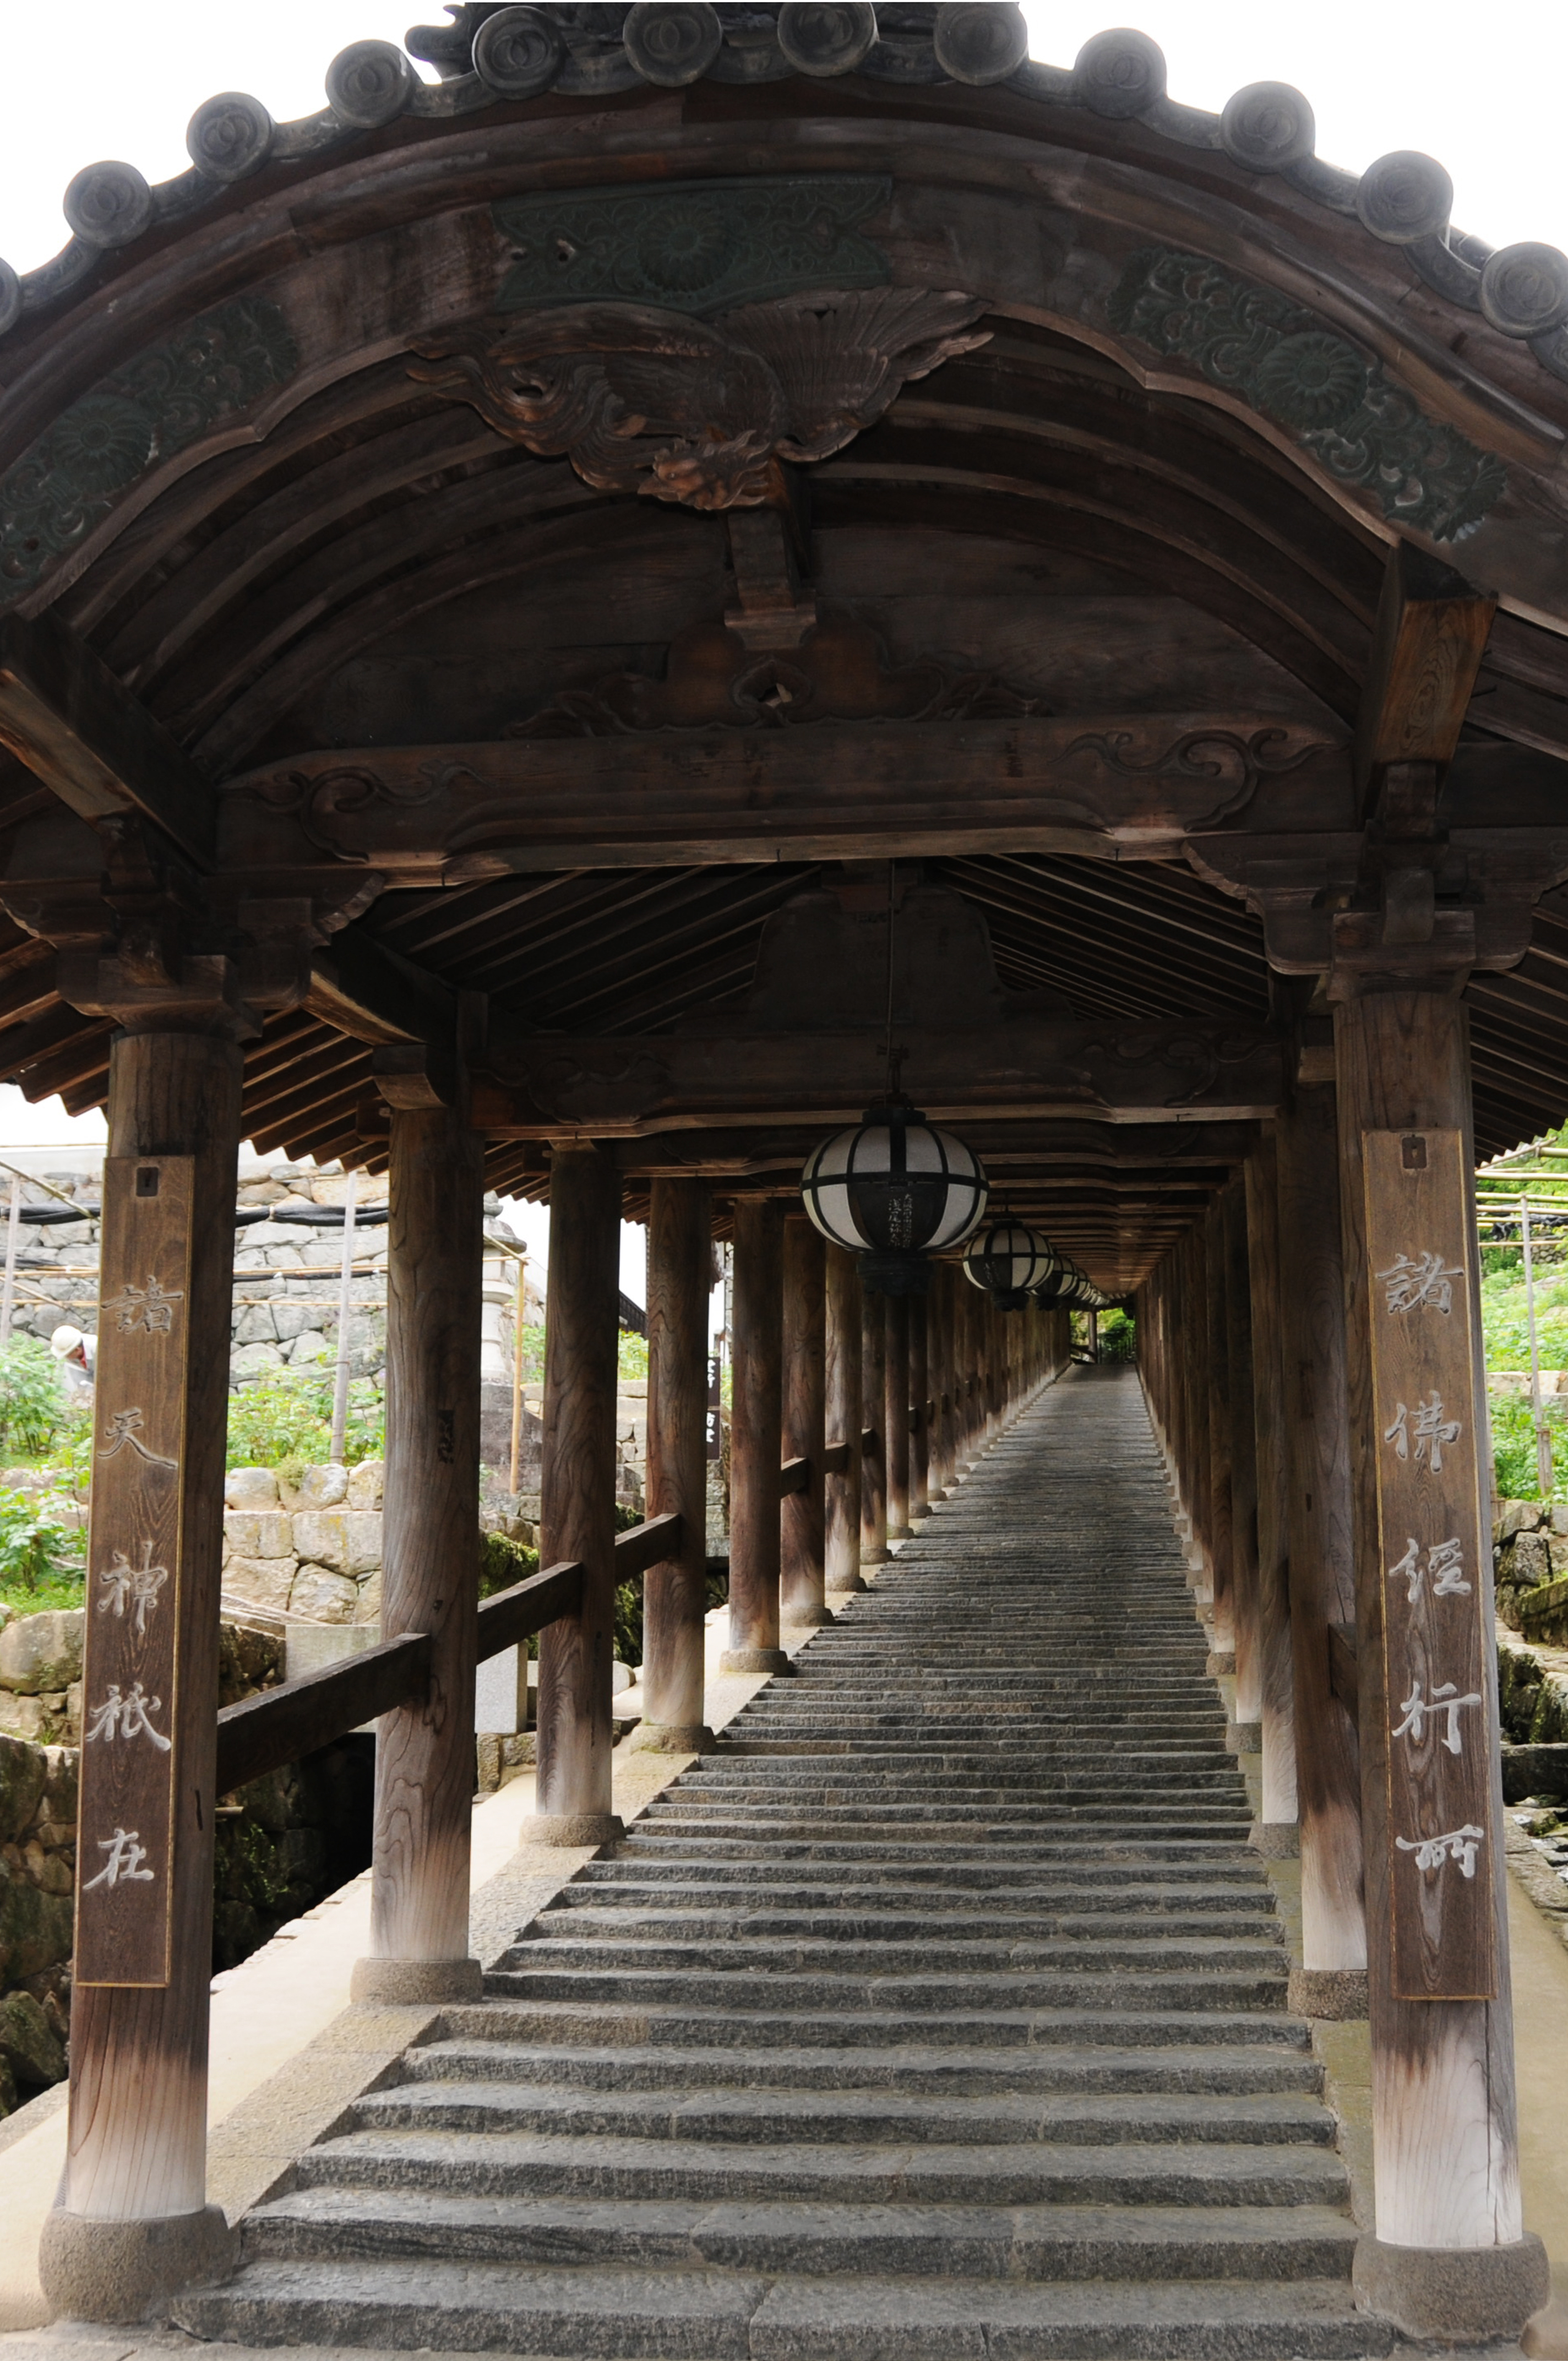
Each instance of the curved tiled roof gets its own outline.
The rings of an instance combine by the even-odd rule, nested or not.
[[[1168,98],[1164,58],[1156,42],[1135,30],[1109,30],[1088,40],[1069,70],[1029,60],[1022,11],[1009,0],[960,0],[960,5],[709,5],[703,0],[637,0],[637,5],[513,5],[466,0],[447,8],[448,25],[411,27],[403,49],[381,39],[351,43],[327,68],[325,109],[292,123],[276,124],[258,99],[222,93],[197,108],[186,135],[192,168],[154,187],[126,162],[92,163],[72,178],[63,203],[73,236],[49,262],[20,275],[0,259],[0,333],[58,302],[83,280],[102,255],[197,214],[267,163],[308,160],[403,118],[449,120],[548,92],[576,97],[696,82],[762,83],[804,74],[825,82],[847,74],[884,85],[999,85],[1027,98],[1143,126],[1183,147],[1213,151],[1251,174],[1276,174],[1332,213],[1357,219],[1369,236],[1404,248],[1420,277],[1451,303],[1527,345],[1543,368],[1568,383],[1568,256],[1531,240],[1496,250],[1451,225],[1452,181],[1440,162],[1412,150],[1387,154],[1356,177],[1318,159],[1310,104],[1288,84],[1259,82],[1235,93],[1217,115]],[[409,56],[434,65],[442,80],[424,84]]]

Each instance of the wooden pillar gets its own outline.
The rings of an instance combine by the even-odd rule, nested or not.
[[[707,1313],[711,1267],[711,1205],[707,1183],[693,1178],[655,1178],[651,1186],[648,1257],[649,1361],[646,1499],[649,1517],[677,1513],[683,1519],[680,1545],[670,1557],[650,1567],[644,1576],[642,1684],[647,1716],[633,1734],[632,1746],[660,1752],[696,1752],[714,1742],[704,1722],[705,1703]]]
[[[1262,1686],[1258,1609],[1258,1488],[1255,1401],[1254,1345],[1245,1179],[1237,1176],[1223,1195],[1227,1340],[1227,1389],[1229,1415],[1233,1611],[1236,1681],[1231,1741],[1238,1752],[1261,1752]]]
[[[742,1198],[736,1201],[731,1405],[729,1645],[721,1661],[726,1671],[778,1672],[790,1670],[790,1660],[780,1645],[780,1472],[782,1422],[782,1207],[772,1198]]]
[[[928,1476],[928,1499],[946,1498],[956,1477],[956,1441],[953,1285],[957,1273],[949,1263],[938,1263],[933,1271],[927,1314],[929,1387],[933,1400],[933,1422]]]
[[[468,1955],[469,1839],[475,1771],[472,1739],[477,1613],[479,1386],[483,1226],[481,1145],[456,1111],[437,1106],[391,1111],[382,1632],[430,1631],[435,1649],[427,1700],[382,1715],[378,1729],[369,1957],[356,1964],[352,1989],[357,2001],[416,2002],[478,1996],[479,1967]]]
[[[887,1532],[889,1542],[913,1537],[909,1518],[911,1458],[910,1413],[910,1298],[901,1294],[884,1297],[885,1342],[883,1430],[886,1443]]]
[[[1267,1134],[1247,1161],[1245,1175],[1250,1292],[1253,1312],[1253,1390],[1256,1470],[1258,1644],[1262,1764],[1261,1814],[1250,1839],[1260,1850],[1275,1857],[1292,1857],[1299,1850],[1292,1653],[1290,1630],[1286,1503],[1288,1485],[1281,1345],[1282,1320],[1276,1143]]]
[[[591,1143],[556,1143],[552,1159],[550,1252],[547,1284],[541,1534],[542,1565],[577,1560],[584,1567],[581,1612],[547,1624],[540,1638],[536,1814],[528,1832],[535,1840],[572,1846],[601,1844],[620,1834],[621,1823],[611,1808],[612,1673],[614,1634],[615,1418],[619,1332],[620,1180],[609,1155]]]
[[[1336,1692],[1331,1651],[1335,1629],[1354,1638],[1355,1608],[1346,1418],[1344,1311],[1334,1097],[1332,1086],[1299,1086],[1276,1133],[1280,1256],[1280,1346],[1287,1446],[1286,1546],[1288,1562],[1301,1879],[1303,1965],[1291,1978],[1291,2005],[1304,2014],[1354,2018],[1365,2014],[1365,1928],[1363,1910],[1359,1762],[1354,1712]]]
[[[933,1421],[930,1397],[929,1295],[909,1298],[909,1362],[912,1416],[910,1444],[910,1521],[926,1518],[929,1506],[931,1435]]]
[[[780,1617],[782,1624],[797,1629],[817,1628],[833,1620],[825,1605],[825,1351],[826,1240],[804,1214],[791,1214],[784,1222],[783,1258],[783,1458],[805,1457],[810,1469],[808,1484],[780,1501],[781,1538]]]
[[[853,1256],[840,1246],[828,1246],[826,1260],[825,1433],[828,1447],[844,1446],[845,1467],[826,1478],[824,1499],[825,1588],[828,1594],[848,1594],[866,1589],[859,1569],[861,1540],[861,1310],[860,1283]]]
[[[222,2271],[236,2249],[222,2210],[204,2203],[222,1504],[232,1290],[233,1217],[243,1061],[235,1042],[196,1033],[116,1035],[110,1054],[89,1582],[78,1852],[80,1870],[67,2158],[57,2209],[47,2220],[39,2259],[45,2292],[57,2314],[104,2322],[144,2318],[150,2303],[193,2278]]]
[[[867,1435],[861,1470],[861,1564],[878,1565],[888,1563],[887,1470],[885,1395],[885,1318],[882,1296],[861,1290],[861,1399]]]
[[[1363,2301],[1416,2334],[1515,2335],[1548,2291],[1544,2251],[1521,2230],[1491,1570],[1488,1444],[1475,1240],[1467,1012],[1454,993],[1374,992],[1336,1006],[1335,1031],[1358,1642],[1357,1664],[1371,2032],[1376,2235],[1358,2248],[1355,2275]],[[1464,2255],[1469,2303],[1453,2301],[1454,2250]]]
[[[1201,1315],[1206,1322],[1207,1440],[1210,1472],[1208,1544],[1212,1599],[1210,1646],[1228,1672],[1234,1670],[1234,1620],[1227,1268],[1223,1198],[1212,1202],[1204,1220],[1204,1279]]]

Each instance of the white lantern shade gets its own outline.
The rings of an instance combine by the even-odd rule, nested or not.
[[[802,1196],[808,1217],[828,1239],[857,1254],[929,1255],[960,1244],[984,1214],[989,1185],[980,1161],[959,1138],[926,1124],[917,1110],[891,1106],[871,1108],[860,1125],[844,1128],[822,1141],[808,1159],[801,1177]]]

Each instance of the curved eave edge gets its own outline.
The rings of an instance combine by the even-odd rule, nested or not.
[[[1529,257],[1520,269],[1552,275],[1553,249],[1535,247],[1494,250],[1437,218],[1441,204],[1391,220],[1387,184],[1389,166],[1425,167],[1431,189],[1447,181],[1441,168],[1420,157],[1383,158],[1359,177],[1322,162],[1297,139],[1280,147],[1283,160],[1268,164],[1244,149],[1241,103],[1266,92],[1272,108],[1295,100],[1310,143],[1310,108],[1284,86],[1262,85],[1236,93],[1219,115],[1181,104],[1164,94],[1164,61],[1154,43],[1138,35],[1104,33],[1087,45],[1071,70],[1028,60],[1001,78],[973,78],[1036,101],[1140,125],[1178,145],[1214,152],[1255,179],[1274,174],[1330,213],[1359,220],[1368,235],[1404,247],[1420,278],[1445,300],[1529,347],[1543,369],[1568,384],[1568,261],[1562,257],[1563,317],[1534,329],[1499,312],[1497,260]],[[151,188],[130,167],[115,166],[128,204],[112,212],[102,235],[75,234],[50,261],[19,275],[0,260],[0,336],[64,300],[84,281],[104,253],[125,251],[152,234],[199,215],[268,163],[301,162],[330,154],[401,118],[448,122],[512,102],[470,70],[432,85],[418,81],[401,52],[379,42],[353,45],[329,70],[329,89],[345,61],[362,51],[383,52],[392,86],[374,119],[351,119],[337,104],[290,124],[274,125],[254,100],[237,103],[254,110],[259,125],[237,168],[216,174],[195,167]],[[565,66],[531,95],[601,96],[652,86],[617,44],[598,40],[590,58],[566,50]],[[855,78],[876,86],[970,87],[938,65],[933,42],[881,39],[855,69]],[[781,81],[796,73],[773,38],[738,45],[728,36],[704,78],[734,84]],[[1124,43],[1149,94],[1134,106],[1127,73],[1117,75],[1106,44]],[[225,97],[206,102],[192,119],[191,140],[211,111],[236,104]],[[91,166],[72,182],[73,190],[106,167]],[[1410,227],[1424,217],[1429,225],[1412,236]]]

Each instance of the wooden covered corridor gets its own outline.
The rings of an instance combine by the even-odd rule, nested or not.
[[[617,1572],[645,1572],[648,1741],[701,1755],[705,1312],[715,1236],[735,1246],[730,1658],[789,1682],[784,1636],[883,1609],[860,1586],[1067,1357],[1067,1281],[1010,1311],[937,1255],[927,1294],[889,1294],[800,1212],[806,1159],[872,1105],[920,1110],[984,1165],[992,1202],[1086,1271],[1078,1297],[1133,1305],[1143,1385],[1238,1749],[1261,1759],[1249,1856],[1300,1854],[1304,1928],[1287,1997],[1298,2018],[1369,2018],[1377,2217],[1354,2251],[1355,2335],[1508,2338],[1546,2297],[1542,2255],[1519,2223],[1471,1169],[1568,1106],[1568,588],[1561,467],[1568,420],[1568,259],[1535,244],[1492,253],[1452,225],[1442,166],[1401,152],[1353,177],[1318,159],[1307,100],[1259,83],[1211,117],[1170,100],[1154,43],[1107,32],[1065,68],[1030,61],[1011,5],[510,7],[465,4],[400,49],[363,41],[331,62],[323,113],[290,125],[231,92],[192,118],[192,171],[155,189],[117,162],[76,176],[62,255],[0,291],[0,1074],[110,1117],[91,1581],[127,1552],[169,1576],[148,1617],[91,1613],[82,1809],[70,2163],[45,2261],[62,2313],[137,2317],[233,2260],[232,2230],[206,2203],[203,2138],[213,1808],[240,1780],[380,1713],[370,2004],[478,2006],[466,1909],[475,1660],[540,1631],[540,1832],[610,1847],[611,1610]],[[235,1155],[242,1138],[391,1172],[384,1642],[348,1673],[214,1720]],[[490,1186],[551,1201],[543,1574],[477,1609],[480,1195]],[[652,1356],[649,1523],[616,1544],[612,1479],[618,1223],[648,1221]],[[1019,2352],[1091,2349],[1047,2326]],[[1094,1379],[1046,1395],[1058,1424]]]

